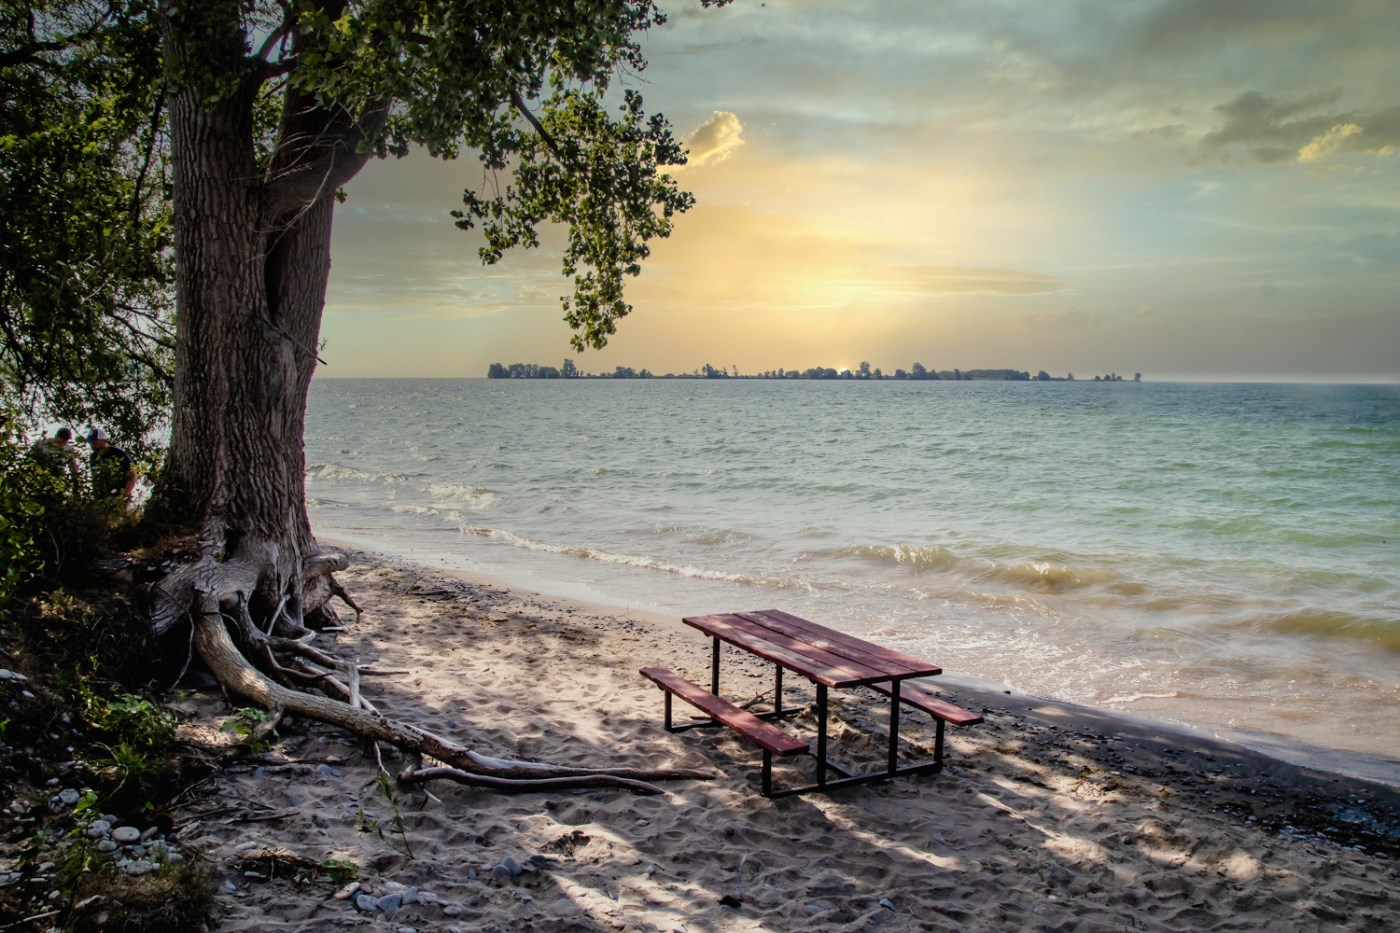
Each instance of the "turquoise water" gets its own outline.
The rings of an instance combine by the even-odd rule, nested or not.
[[[710,380],[318,380],[313,386],[307,432],[308,490],[316,532],[399,557],[489,575],[536,590],[669,614],[778,607],[882,640],[940,663],[946,671],[990,679],[1020,690],[1248,735],[1284,736],[1332,750],[1400,756],[1400,387],[1219,384],[864,382]]]

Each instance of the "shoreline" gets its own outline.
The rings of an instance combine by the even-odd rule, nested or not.
[[[608,788],[508,795],[451,784],[395,789],[383,781],[375,754],[337,729],[305,721],[285,722],[267,751],[218,772],[174,813],[180,842],[200,852],[221,879],[222,933],[391,926],[440,931],[802,931],[806,933],[934,929],[1175,930],[1191,928],[1390,930],[1400,923],[1400,793],[1370,782],[1308,771],[1238,748],[1124,727],[1122,720],[1031,698],[953,690],[949,699],[968,707],[987,697],[984,724],[949,731],[947,766],[937,774],[772,801],[758,795],[758,751],[724,733],[663,731],[660,694],[636,670],[662,662],[694,680],[708,671],[709,643],[679,624],[659,625],[626,611],[583,605],[358,552],[340,579],[365,612],[332,636],[339,653],[384,672],[363,678],[365,692],[387,714],[464,742],[485,754],[591,767],[618,765],[694,768],[714,778],[667,782],[657,797]],[[881,755],[882,705],[863,691],[838,691],[832,734],[842,756]],[[217,690],[195,690],[180,701],[194,731],[217,737],[233,712]],[[769,669],[736,657],[724,664],[724,692],[741,697],[768,689]],[[903,732],[913,745],[927,745],[933,729],[924,717],[910,714]],[[809,712],[787,722],[793,732],[811,728]],[[344,869],[334,880],[317,870],[328,863]]]
[[[988,678],[947,671],[926,683],[936,688],[946,687],[976,697],[978,702],[990,707],[1007,702],[1024,711],[1038,707],[1063,709],[1065,715],[1102,721],[1121,724],[1121,730],[1151,730],[1163,735],[1180,734],[1186,743],[1213,742],[1228,748],[1242,749],[1299,769],[1361,780],[1400,792],[1400,759],[1327,747],[1268,732],[1235,729],[1219,724],[1197,724],[1097,706],[1073,700],[1025,692]],[[680,632],[690,632],[675,616],[638,607],[621,600],[611,602],[602,591],[582,592],[583,588],[549,580],[559,592],[537,592],[528,582],[441,566],[376,549],[372,543],[334,535],[318,538],[324,546],[377,561],[410,565],[485,586],[528,592],[541,599],[560,602],[590,613],[622,612]]]

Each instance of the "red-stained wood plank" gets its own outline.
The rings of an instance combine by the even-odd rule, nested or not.
[[[902,683],[900,690],[900,697],[902,702],[923,710],[935,717],[957,726],[978,724],[984,721],[982,716],[963,709],[938,696],[927,688],[913,683]],[[892,696],[891,685],[887,682],[868,685],[874,690],[886,696]]]
[[[741,617],[834,653],[864,666],[886,671],[891,677],[928,676],[941,673],[941,668],[928,662],[864,640],[856,636],[841,632],[779,610],[757,610],[759,611],[736,613]]]
[[[668,669],[656,667],[642,668],[639,672],[662,688],[703,711],[727,727],[749,738],[760,746],[780,756],[802,753],[808,750],[809,744],[749,712],[710,692]]]
[[[890,679],[890,673],[859,664],[747,620],[732,613],[683,618],[685,623],[760,657],[796,672],[828,687],[848,687]]]

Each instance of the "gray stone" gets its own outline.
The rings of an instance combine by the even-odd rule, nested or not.
[[[105,820],[99,819],[90,822],[85,830],[85,836],[95,839],[106,836],[110,833],[111,828],[110,824]]]
[[[508,869],[512,876],[518,876],[523,872],[521,867],[512,857],[507,857],[501,862],[502,866]]]
[[[366,912],[371,912],[375,910],[377,905],[376,898],[368,894],[361,893],[355,896],[354,901],[355,906],[360,910]]]
[[[342,773],[337,769],[327,764],[319,764],[316,769],[316,774],[321,777],[337,777]]]
[[[112,838],[117,842],[124,845],[134,843],[139,841],[141,834],[139,830],[131,826],[119,826],[112,831]]]
[[[503,864],[495,867],[491,873],[491,881],[498,883],[502,883],[510,880],[514,877],[508,867]]]
[[[396,893],[385,895],[379,898],[376,903],[377,908],[381,911],[391,914],[398,910],[403,904],[403,895]]]

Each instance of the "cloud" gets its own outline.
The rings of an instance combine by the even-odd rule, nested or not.
[[[1085,329],[1099,327],[1102,321],[1098,314],[1072,306],[1035,313],[1028,313],[1020,315],[1020,322],[1033,329],[1063,331]]]
[[[1301,149],[1298,154],[1298,161],[1309,163],[1321,161],[1335,154],[1346,139],[1363,134],[1362,127],[1354,123],[1346,123],[1334,126]]]
[[[689,152],[689,166],[700,166],[724,161],[745,143],[742,137],[743,125],[735,114],[724,111],[715,111],[712,116],[685,138],[684,143]]]
[[[1371,113],[1335,111],[1330,107],[1341,95],[1336,91],[1315,94],[1293,100],[1276,98],[1252,89],[1213,109],[1224,119],[1220,127],[1201,138],[1202,151],[1223,155],[1237,148],[1244,148],[1254,161],[1265,164],[1292,161],[1314,163],[1346,153],[1361,153],[1384,157],[1400,142],[1400,106]]]
[[[924,294],[981,293],[1003,295],[1035,295],[1065,292],[1070,290],[1069,284],[1063,280],[1053,276],[1000,268],[946,267],[924,266],[900,270],[904,275],[897,274],[907,287]]]

